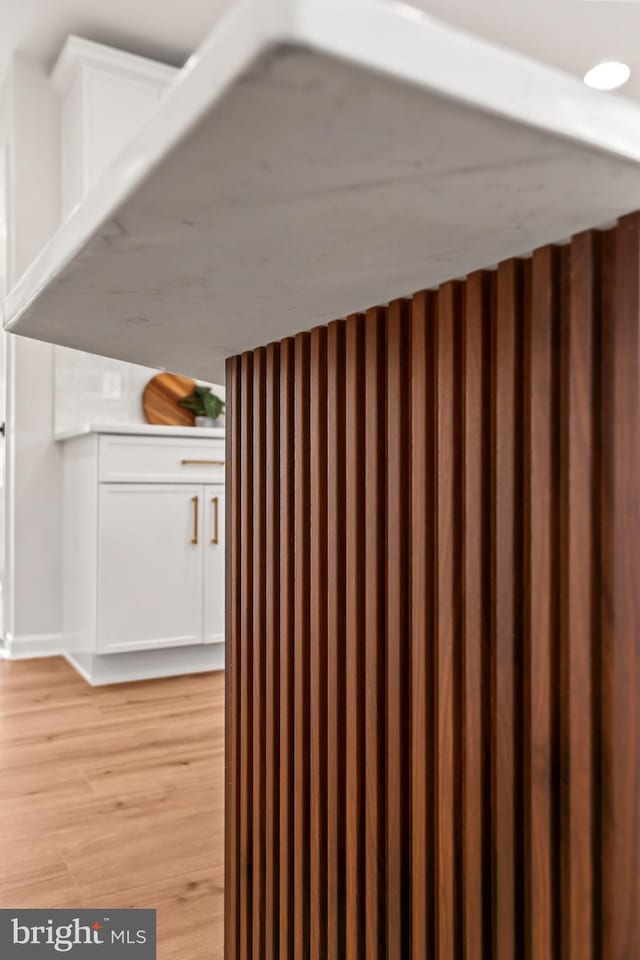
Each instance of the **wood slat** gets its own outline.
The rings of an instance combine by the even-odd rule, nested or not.
[[[492,704],[491,778],[492,782],[492,938],[494,960],[514,960],[522,943],[522,930],[518,936],[516,872],[516,750],[519,722],[517,714],[518,692],[516,688],[519,633],[516,606],[520,598],[521,559],[519,555],[518,514],[521,508],[520,476],[518,468],[521,427],[519,420],[519,337],[523,322],[524,268],[518,261],[511,260],[499,265],[497,273],[497,299],[492,339],[492,476],[491,480],[492,558],[491,690]]]
[[[239,954],[239,888],[240,870],[239,845],[240,827],[239,808],[240,752],[239,748],[240,704],[240,630],[242,586],[240,563],[240,536],[241,488],[239,474],[241,450],[241,436],[242,412],[240,404],[240,361],[236,356],[228,361],[226,369],[226,407],[231,426],[226,435],[226,541],[228,545],[226,593],[226,670],[227,676],[225,706],[225,798],[226,818],[225,841],[225,960],[231,960]]]
[[[345,658],[346,742],[345,768],[346,772],[346,956],[355,958],[361,956],[364,945],[364,838],[365,833],[364,796],[365,765],[364,759],[364,635],[365,598],[364,581],[364,507],[362,491],[366,483],[364,472],[364,316],[354,315],[347,318],[345,329],[345,484],[346,576],[349,592],[346,614]]]
[[[345,573],[345,474],[344,469],[345,445],[345,322],[336,322],[329,325],[327,333],[327,377],[329,402],[327,412],[328,446],[328,513],[327,530],[328,542],[327,609],[328,631],[327,668],[327,748],[328,752],[327,773],[327,957],[331,960],[341,960],[345,955],[345,932],[344,915],[345,893],[345,826],[344,807],[345,777],[345,704],[344,695],[346,592]]]
[[[490,940],[490,913],[486,908],[488,852],[489,779],[488,774],[489,742],[488,709],[490,686],[488,630],[490,573],[489,530],[490,508],[490,471],[488,467],[489,415],[490,386],[488,367],[493,300],[491,275],[479,272],[471,275],[466,282],[464,317],[460,332],[462,353],[462,375],[464,396],[463,475],[463,570],[464,614],[462,636],[463,757],[462,761],[463,923],[463,951],[466,958],[482,957]]]
[[[618,227],[614,254],[607,267],[614,275],[614,308],[603,325],[602,427],[603,459],[602,523],[604,565],[602,595],[602,763],[603,809],[601,866],[602,870],[602,960],[626,960],[640,955],[640,715],[640,605],[638,585],[640,581],[640,521],[638,495],[640,484],[640,326],[640,218],[635,214],[622,220]]]
[[[279,577],[280,629],[280,694],[279,753],[280,766],[279,881],[279,957],[283,960],[291,960],[295,957],[293,941],[293,897],[294,881],[293,858],[293,736],[294,678],[294,472],[293,410],[294,384],[294,341],[290,338],[280,343],[280,411],[279,422],[280,444],[280,550]]]
[[[558,412],[557,376],[554,365],[559,362],[559,328],[558,315],[559,251],[551,246],[535,252],[532,263],[531,310],[526,346],[527,361],[525,389],[526,424],[525,475],[527,484],[526,527],[526,626],[525,674],[527,679],[525,695],[525,834],[527,863],[525,880],[526,938],[532,960],[542,960],[554,955],[556,948],[556,916],[557,898],[555,860],[557,853],[556,805],[557,795],[554,789],[554,766],[558,732],[553,728],[555,699],[558,695],[556,662],[558,599],[557,526],[559,499],[557,484],[558,450],[554,441]]]
[[[305,958],[309,955],[310,915],[309,893],[310,889],[310,762],[309,693],[310,581],[309,577],[310,541],[309,517],[310,513],[310,338],[308,332],[296,336],[294,340],[294,480],[295,486],[294,509],[294,688],[293,722],[294,726],[294,887],[293,898],[294,920],[294,952],[296,958]]]
[[[253,882],[253,810],[252,806],[253,780],[253,729],[252,706],[253,687],[252,626],[252,604],[248,599],[253,596],[253,478],[252,471],[253,447],[253,354],[247,353],[241,357],[241,409],[245,412],[241,422],[240,453],[240,481],[241,515],[239,535],[243,603],[241,603],[240,634],[241,661],[240,666],[240,825],[240,869],[241,879],[239,896],[240,932],[239,959],[246,960],[252,956],[253,911],[252,906]]]
[[[364,467],[367,495],[364,501],[365,548],[364,573],[366,588],[364,600],[365,643],[365,755],[366,759],[365,790],[365,914],[366,931],[365,955],[373,960],[381,960],[385,955],[385,836],[384,829],[385,799],[379,785],[384,781],[385,757],[385,716],[384,712],[386,585],[385,556],[379,545],[385,538],[386,492],[384,458],[386,442],[385,410],[386,406],[385,360],[386,356],[386,310],[372,307],[366,314],[364,357],[364,432],[365,436]]]
[[[252,692],[253,696],[252,715],[252,754],[253,764],[251,801],[253,809],[252,847],[252,911],[253,959],[258,960],[264,956],[265,934],[266,773],[266,704],[265,699],[266,557],[266,351],[262,347],[253,353],[253,408],[252,507],[253,513],[252,556],[252,657]]]
[[[563,496],[562,510],[563,590],[561,659],[562,717],[562,906],[562,915],[568,919],[562,930],[562,953],[564,960],[592,960],[594,953],[593,882],[593,682],[592,674],[594,647],[594,556],[593,527],[595,486],[594,437],[596,403],[594,370],[595,346],[598,340],[598,303],[595,287],[598,265],[597,239],[592,232],[574,238],[569,249],[563,251],[563,275],[565,289],[562,354]]]
[[[408,552],[410,517],[408,490],[410,449],[408,440],[409,420],[408,363],[410,334],[408,301],[397,300],[389,304],[387,322],[387,410],[386,461],[387,473],[386,586],[387,596],[386,679],[387,714],[386,721],[386,859],[387,958],[399,960],[407,949],[410,911],[408,844],[408,823],[405,815],[408,781],[408,711],[410,707],[410,679],[408,671],[409,635],[409,583]]]
[[[411,664],[412,689],[411,712],[411,883],[412,887],[411,940],[412,957],[418,960],[435,955],[434,901],[435,897],[433,831],[435,778],[434,773],[434,587],[435,533],[434,520],[435,478],[434,333],[435,293],[421,292],[413,296],[411,307],[411,448],[412,454],[411,487]]]
[[[443,285],[438,294],[435,341],[436,373],[437,475],[436,515],[436,563],[435,584],[436,628],[434,676],[436,691],[435,727],[436,731],[436,808],[435,812],[436,850],[436,956],[457,958],[462,930],[460,920],[460,878],[456,862],[456,835],[461,825],[457,822],[459,769],[456,775],[456,719],[458,712],[459,642],[460,638],[459,567],[459,545],[457,524],[460,504],[460,452],[459,367],[460,321],[463,299],[463,284],[453,282]]]
[[[269,427],[266,431],[266,473],[265,477],[266,501],[265,581],[266,593],[265,654],[265,774],[266,778],[265,819],[266,840],[265,855],[265,960],[276,960],[279,956],[279,900],[280,780],[280,744],[279,740],[280,700],[280,585],[279,581],[280,547],[280,344],[270,344],[266,350],[266,403],[265,420]]]
[[[310,353],[310,483],[310,586],[311,590],[310,635],[310,670],[314,681],[310,687],[311,782],[310,917],[310,951],[312,960],[324,960],[327,954],[326,934],[327,886],[326,879],[327,855],[327,552],[327,328],[316,328],[311,332]]]

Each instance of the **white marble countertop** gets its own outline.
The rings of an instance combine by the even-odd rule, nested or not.
[[[225,428],[205,428],[182,426],[164,426],[148,424],[104,424],[90,423],[71,429],[54,433],[56,441],[65,441],[89,434],[94,433],[102,434],[183,437],[193,439],[198,441],[204,439],[225,439]]]
[[[5,299],[5,325],[12,332],[98,354],[222,382],[227,357],[482,268],[613,220],[640,206],[640,105],[628,98],[588,89],[581,79],[470,34],[406,4],[362,0],[231,0],[221,5],[207,40],[191,57],[147,121],[40,252]]]

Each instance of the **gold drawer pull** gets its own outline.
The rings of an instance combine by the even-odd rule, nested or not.
[[[218,460],[209,460],[187,459],[182,459],[181,462],[182,465],[201,465],[224,466],[226,461]]]
[[[193,536],[190,542],[194,545],[198,545],[198,517],[199,509],[198,511],[199,499],[198,495],[192,498],[192,503],[194,506],[193,519],[194,523],[193,528]]]
[[[219,543],[219,514],[218,510],[219,500],[217,496],[212,498],[211,502],[213,507],[213,535],[211,540],[211,544],[216,545]]]

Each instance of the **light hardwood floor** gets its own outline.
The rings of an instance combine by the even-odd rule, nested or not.
[[[224,679],[222,672],[91,689],[62,658],[0,663],[0,907],[155,907],[158,913],[158,960],[217,960],[223,956]]]

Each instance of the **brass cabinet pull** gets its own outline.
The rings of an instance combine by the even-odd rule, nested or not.
[[[211,502],[213,507],[213,535],[211,540],[211,544],[216,545],[219,543],[219,499],[217,496],[212,498]]]
[[[218,460],[210,460],[202,459],[204,460],[194,459],[181,459],[181,465],[201,465],[224,466],[226,461]]]
[[[198,545],[198,517],[199,509],[198,511],[199,500],[199,496],[194,496],[191,501],[194,506],[193,521],[194,521],[193,528],[193,536],[190,542],[194,545]]]

